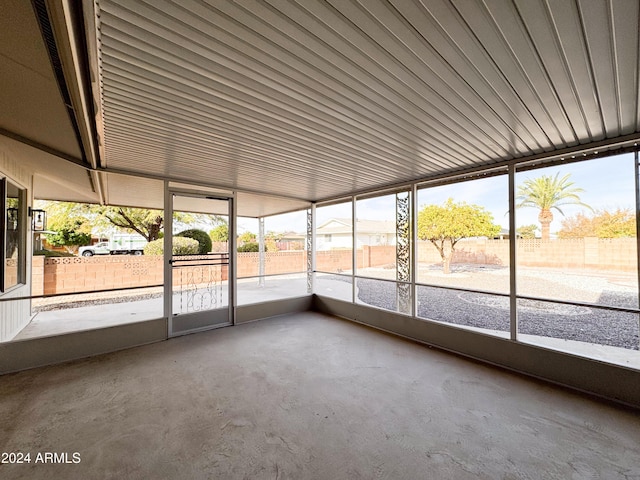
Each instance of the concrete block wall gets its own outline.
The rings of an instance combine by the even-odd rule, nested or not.
[[[519,239],[517,246],[518,265],[534,267],[614,270],[635,272],[637,264],[637,238],[602,239],[598,238],[577,238],[575,239],[557,239],[546,241],[539,239]],[[461,241],[457,244],[452,263],[486,264],[507,266],[509,262],[509,240],[470,239]],[[420,241],[417,247],[418,263],[437,263],[441,261],[438,251],[431,243]]]
[[[279,251],[275,252],[267,252],[265,260],[265,274],[275,274],[297,272],[306,272],[307,266],[307,256],[306,251]],[[238,254],[238,265],[241,264],[240,254]]]
[[[32,256],[32,287],[31,294],[35,296],[44,295],[44,266],[45,256]]]
[[[68,293],[107,289],[159,285],[163,283],[163,266],[162,257],[144,256],[114,256],[102,257],[97,256],[88,258],[82,257],[54,257],[45,259],[43,267],[43,294]]]
[[[161,285],[163,281],[163,257],[149,256],[96,256],[91,258],[79,257],[57,257],[53,258],[33,257],[32,279],[33,295],[64,293],[120,288]],[[636,238],[608,239],[587,238],[581,239],[553,240],[545,243],[537,239],[518,241],[518,265],[534,267],[604,269],[631,272],[636,271]],[[459,243],[452,263],[469,263],[497,265],[508,265],[508,240],[472,240]],[[265,253],[265,275],[306,272],[306,251],[280,251]],[[356,252],[359,268],[394,266],[396,253],[395,246],[365,246]],[[352,258],[351,249],[319,251],[316,256],[316,270],[326,272],[350,272],[352,268]],[[237,272],[238,278],[253,277],[259,275],[259,252],[238,253]],[[176,270],[173,285],[184,283],[189,276],[193,278],[214,275],[217,280],[226,280],[228,273],[225,267],[212,272],[197,271],[195,266]],[[440,263],[440,257],[434,246],[428,242],[420,242],[418,246],[418,258],[420,263]]]
[[[352,270],[353,265],[351,249],[335,249],[331,250],[324,250],[316,252],[316,270],[327,272],[334,272],[338,273]],[[358,266],[360,267],[362,263],[362,255],[357,254]]]
[[[245,252],[243,253],[238,253],[236,269],[236,274],[238,278],[258,276],[259,272],[259,252]]]
[[[306,272],[306,268],[307,255],[306,251],[277,251],[275,252],[265,252],[265,274],[269,275],[299,272]],[[259,275],[259,252],[239,252],[237,255],[237,278],[250,277]]]

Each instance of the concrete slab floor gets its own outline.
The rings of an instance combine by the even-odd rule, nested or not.
[[[411,342],[352,323],[313,312],[305,312],[178,338],[168,341],[75,362],[0,377],[0,452],[31,453],[31,463],[0,465],[1,479],[99,478],[208,479],[524,479],[640,478],[640,414]],[[36,459],[66,460],[71,463],[36,463]]]
[[[163,298],[159,297],[142,300],[135,300],[118,303],[103,303],[71,308],[64,308],[62,304],[60,309],[39,312],[32,319],[12,340],[22,340],[63,334],[160,318],[163,316]],[[238,283],[238,305],[245,305],[307,295],[306,273],[302,279],[301,274],[267,277],[264,286],[259,286],[257,279],[241,279]],[[351,296],[351,287],[347,282],[329,281],[325,284],[346,290]],[[227,298],[227,290],[225,286],[222,290],[221,298]],[[179,295],[174,295],[174,300],[179,306]],[[87,300],[86,296],[77,300]],[[174,312],[180,312],[179,308],[175,308]]]

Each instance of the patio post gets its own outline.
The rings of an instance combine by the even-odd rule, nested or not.
[[[259,231],[258,235],[259,253],[259,279],[258,286],[263,287],[265,286],[265,277],[264,279],[265,271],[265,242],[264,221],[264,217],[259,217]]]
[[[411,197],[409,191],[405,191],[396,193],[396,281],[397,309],[399,313],[412,314],[411,291],[411,264],[410,231],[411,218],[410,211]]]

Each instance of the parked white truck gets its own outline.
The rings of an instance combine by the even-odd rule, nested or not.
[[[142,255],[145,245],[148,243],[146,239],[140,235],[134,234],[114,234],[110,241],[105,241],[89,246],[79,247],[78,256],[90,257],[96,255],[108,255],[121,254]]]

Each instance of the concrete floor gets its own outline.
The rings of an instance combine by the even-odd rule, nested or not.
[[[0,377],[0,452],[31,452],[31,464],[0,465],[2,479],[103,478],[152,479],[422,479],[526,479],[640,478],[640,414],[448,354],[322,314],[307,312],[181,337],[164,342],[65,364]],[[45,452],[65,453],[80,463],[46,464],[34,462]]]
[[[37,313],[32,319],[12,340],[21,340],[37,338],[149,320],[163,317],[163,299],[159,297],[142,300],[135,300],[119,303],[109,303],[70,308],[64,308],[64,303],[59,310],[50,310]],[[294,275],[268,277],[263,286],[259,285],[256,279],[242,279],[238,281],[238,305],[245,305],[307,295],[306,274],[292,274]],[[330,283],[351,293],[351,288],[347,283],[334,281]],[[222,297],[227,299],[228,293],[226,286],[222,289]],[[179,305],[179,295],[174,295],[174,302]],[[80,296],[79,300],[90,300],[85,296]],[[180,310],[175,308],[176,313]]]
[[[48,311],[38,313],[27,326],[13,338],[18,341],[51,336],[154,319],[162,317],[162,298],[140,300],[122,303],[90,306]],[[519,334],[519,341],[599,360],[635,369],[640,369],[640,351],[547,337]],[[271,285],[265,289],[252,285],[254,298],[264,301],[283,298],[284,283]],[[351,295],[351,285],[345,282],[326,280],[322,283],[335,299]],[[509,338],[508,332],[467,327],[460,327],[504,338]]]

